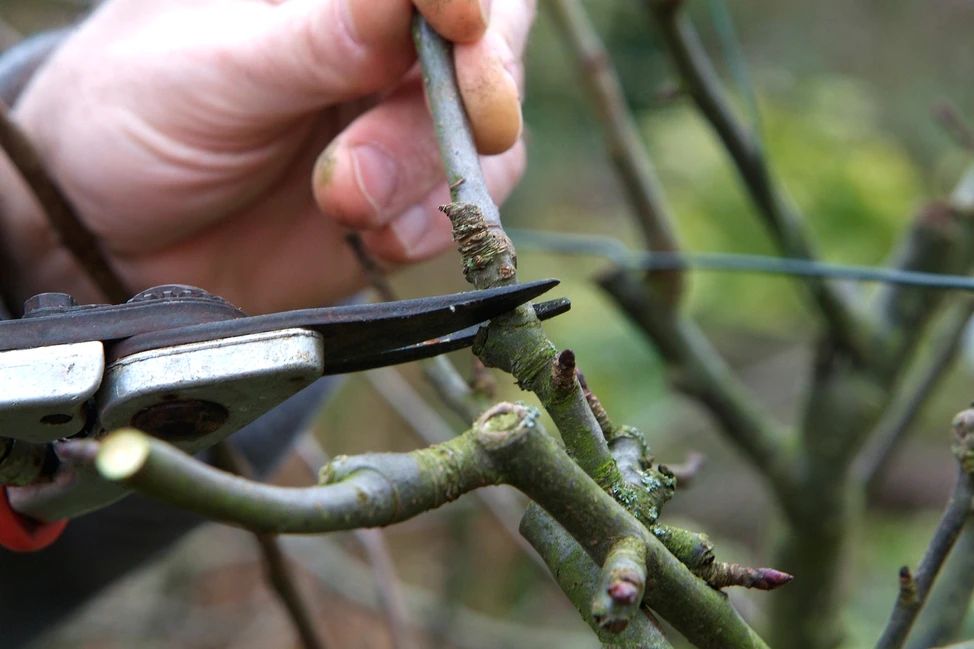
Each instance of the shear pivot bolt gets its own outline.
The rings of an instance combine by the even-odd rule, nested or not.
[[[42,310],[55,309],[65,309],[77,306],[77,303],[71,295],[63,293],[49,292],[32,296],[25,301],[23,310],[25,316]]]
[[[154,436],[172,442],[194,440],[221,429],[230,414],[222,405],[208,401],[189,399],[182,399],[160,403],[146,408],[133,415],[130,422],[132,426]]]

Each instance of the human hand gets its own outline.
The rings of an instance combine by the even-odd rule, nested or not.
[[[361,270],[344,243],[344,228],[361,231],[366,248],[380,261],[392,266],[427,259],[452,245],[449,220],[435,209],[450,199],[419,77],[410,36],[411,2],[396,0],[108,0],[60,48],[27,89],[13,111],[72,202],[130,286],[136,289],[162,283],[185,283],[204,287],[254,314],[331,302],[361,286]],[[520,59],[534,12],[534,0],[493,0],[489,22],[479,0],[413,0],[435,29],[455,43],[458,79],[481,154],[485,173],[494,200],[503,200],[522,174],[525,162],[519,101]],[[25,295],[43,290],[69,291],[84,302],[102,299],[56,238],[25,191],[4,200],[6,246],[20,274],[18,287]]]

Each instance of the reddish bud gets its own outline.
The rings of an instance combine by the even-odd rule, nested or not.
[[[794,579],[793,575],[775,569],[763,568],[757,571],[757,578],[753,583],[751,587],[755,589],[768,591],[773,590],[788,583]]]
[[[631,582],[626,580],[617,580],[610,584],[607,591],[609,595],[616,604],[625,605],[631,605],[636,603],[640,595],[639,588]]]
[[[567,348],[558,354],[552,366],[552,381],[556,389],[563,393],[567,393],[573,390],[575,385],[575,378],[576,360],[574,352]]]

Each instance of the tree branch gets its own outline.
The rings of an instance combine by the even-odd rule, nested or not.
[[[965,620],[974,591],[974,520],[969,516],[963,530],[934,584],[908,638],[906,645],[907,649],[927,649],[956,640]]]
[[[606,492],[623,494],[643,503],[629,506],[652,522],[658,514],[659,490],[630,488],[621,475],[575,375],[574,356],[567,350],[558,355],[529,307],[494,319],[479,335],[473,351],[489,366],[496,366],[514,375],[521,387],[535,393],[554,420],[576,462],[571,461],[547,436],[527,435],[523,450],[505,442],[490,455],[504,467],[505,475],[518,489],[541,504],[601,563],[615,543],[624,538],[638,538],[649,548],[647,570],[655,586],[646,592],[646,603],[658,609],[698,647],[764,645],[735,614],[725,619],[726,609],[709,604],[702,607],[673,606],[675,601],[697,596],[705,598],[716,594],[694,578],[667,596],[664,584],[679,577],[671,569],[688,574],[687,569]],[[516,282],[516,257],[512,244],[502,228],[496,206],[490,201],[465,115],[460,103],[449,48],[420,17],[414,21],[414,36],[453,202],[441,208],[451,219],[466,278],[479,289]],[[597,488],[583,501],[568,504],[563,485],[587,483],[589,475],[597,478]],[[558,478],[550,484],[526,476],[541,477],[549,472]],[[550,457],[554,463],[546,468],[537,464],[540,457]],[[491,408],[477,424],[502,412]],[[619,511],[631,525],[605,513]],[[694,608],[694,621],[681,617],[689,608]],[[701,633],[701,624],[710,628],[711,633]],[[542,441],[553,452],[542,450]]]
[[[663,191],[632,115],[626,105],[620,82],[611,60],[579,0],[552,0],[548,4],[558,27],[574,56],[582,78],[594,103],[604,134],[609,153],[649,249],[656,251],[675,251],[679,248],[673,234]],[[671,307],[675,306],[683,290],[684,276],[676,270],[649,276],[662,290],[661,301]]]
[[[101,249],[98,239],[81,220],[72,206],[54,180],[47,172],[39,154],[22,131],[12,119],[6,105],[0,101],[0,145],[33,192],[49,222],[58,234],[61,242],[77,260],[85,271],[89,274],[109,300],[116,304],[124,302],[133,295],[118,275]]]
[[[791,478],[786,454],[787,438],[770,416],[756,407],[746,391],[707,340],[691,321],[677,314],[668,314],[655,309],[652,301],[638,280],[625,270],[604,272],[596,281],[616,302],[626,315],[654,341],[668,368],[669,375],[676,386],[702,403],[720,424],[728,437],[769,481],[778,495],[791,492]]]
[[[886,467],[930,396],[958,358],[958,347],[974,311],[974,299],[965,297],[961,302],[953,306],[933,335],[932,349],[924,357],[922,367],[916,371],[897,396],[892,399],[891,405],[854,462],[853,473],[859,483],[866,486],[867,493],[874,493]]]
[[[682,10],[682,2],[669,0],[648,0],[647,4],[686,87],[701,113],[714,129],[730,155],[763,220],[784,256],[801,259],[815,259],[817,255],[803,227],[801,217],[771,174],[765,154],[754,135],[735,116],[712,64],[701,44],[693,26]],[[855,355],[866,351],[863,325],[850,303],[833,284],[821,279],[808,278],[807,285],[829,329],[830,336]]]
[[[490,196],[480,166],[469,123],[460,101],[450,45],[417,14],[413,24],[413,35],[421,65],[434,124],[453,203],[442,208],[453,222],[454,237],[460,249],[465,276],[478,290],[516,282],[516,253],[501,225],[499,211]],[[590,475],[609,475],[609,479],[618,479],[607,446],[579,388],[557,390],[550,379],[555,350],[529,304],[492,321],[474,351],[489,366],[498,367],[514,375],[521,387],[535,393],[556,424],[570,452]]]
[[[317,533],[387,525],[407,519],[456,499],[459,495],[474,488],[498,483],[502,478],[470,436],[456,438],[444,444],[441,451],[426,449],[407,454],[375,454],[336,458],[320,470],[321,487],[293,488],[258,484],[207,466],[161,441],[131,429],[123,429],[106,438],[95,458],[95,466],[104,479],[123,484],[150,496],[215,520],[239,525],[252,531],[296,534]],[[90,454],[89,440],[67,444]],[[455,468],[469,464],[478,468],[461,474]]]
[[[652,587],[647,588],[642,603],[657,611],[700,649],[767,647],[721,595],[694,575],[651,534],[583,471],[541,427],[538,410],[502,403],[486,412],[470,431],[444,444],[406,454],[376,454],[336,458],[322,470],[322,486],[300,489],[262,485],[220,472],[159,441],[129,428],[112,434],[99,444],[91,441],[68,442],[74,461],[91,462],[103,478],[122,483],[149,496],[212,518],[260,531],[284,533],[315,533],[395,523],[432,509],[475,488],[507,482],[543,506],[601,566],[619,539],[636,538],[646,547],[645,568]]]
[[[957,479],[954,491],[915,574],[911,576],[907,566],[901,569],[901,587],[899,596],[888,623],[876,645],[876,649],[901,649],[947,556],[960,534],[962,528],[970,516],[974,492],[974,409],[959,413],[952,423],[954,439],[953,451],[959,463]]]
[[[382,529],[360,529],[351,532],[366,554],[378,595],[378,603],[385,616],[388,623],[394,649],[414,649],[415,645],[411,630],[407,624],[402,593],[402,586],[396,574],[388,544]],[[312,431],[303,435],[296,444],[297,455],[313,478],[317,480],[319,470],[329,463],[329,458]]]
[[[602,571],[580,545],[538,505],[532,504],[528,508],[521,526],[526,538],[542,556],[550,571],[581,616],[595,632],[605,649],[673,649],[658,624],[644,609],[642,615],[634,617],[622,632],[612,633],[601,626],[593,616],[592,603],[599,588]]]
[[[326,641],[327,633],[319,633],[314,617],[311,606],[299,588],[287,559],[278,542],[276,535],[267,533],[254,533],[254,537],[262,554],[266,580],[277,595],[285,609],[305,649],[326,649],[335,643]],[[252,480],[254,472],[244,456],[230,442],[221,442],[213,447],[215,464],[226,471]]]

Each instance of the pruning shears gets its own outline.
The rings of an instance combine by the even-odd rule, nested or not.
[[[414,300],[291,311],[251,317],[224,300],[195,287],[168,285],[146,290],[122,305],[77,305],[67,294],[47,293],[28,299],[21,319],[0,321],[0,545],[17,550],[37,550],[55,540],[69,518],[109,505],[129,492],[59,458],[58,448],[66,439],[97,438],[116,428],[132,426],[163,439],[191,454],[207,449],[302,390],[323,375],[347,373],[423,359],[472,345],[480,324],[530,301],[559,284],[555,279],[525,284]],[[533,305],[538,317],[546,319],[569,310],[569,300],[561,299]]]

